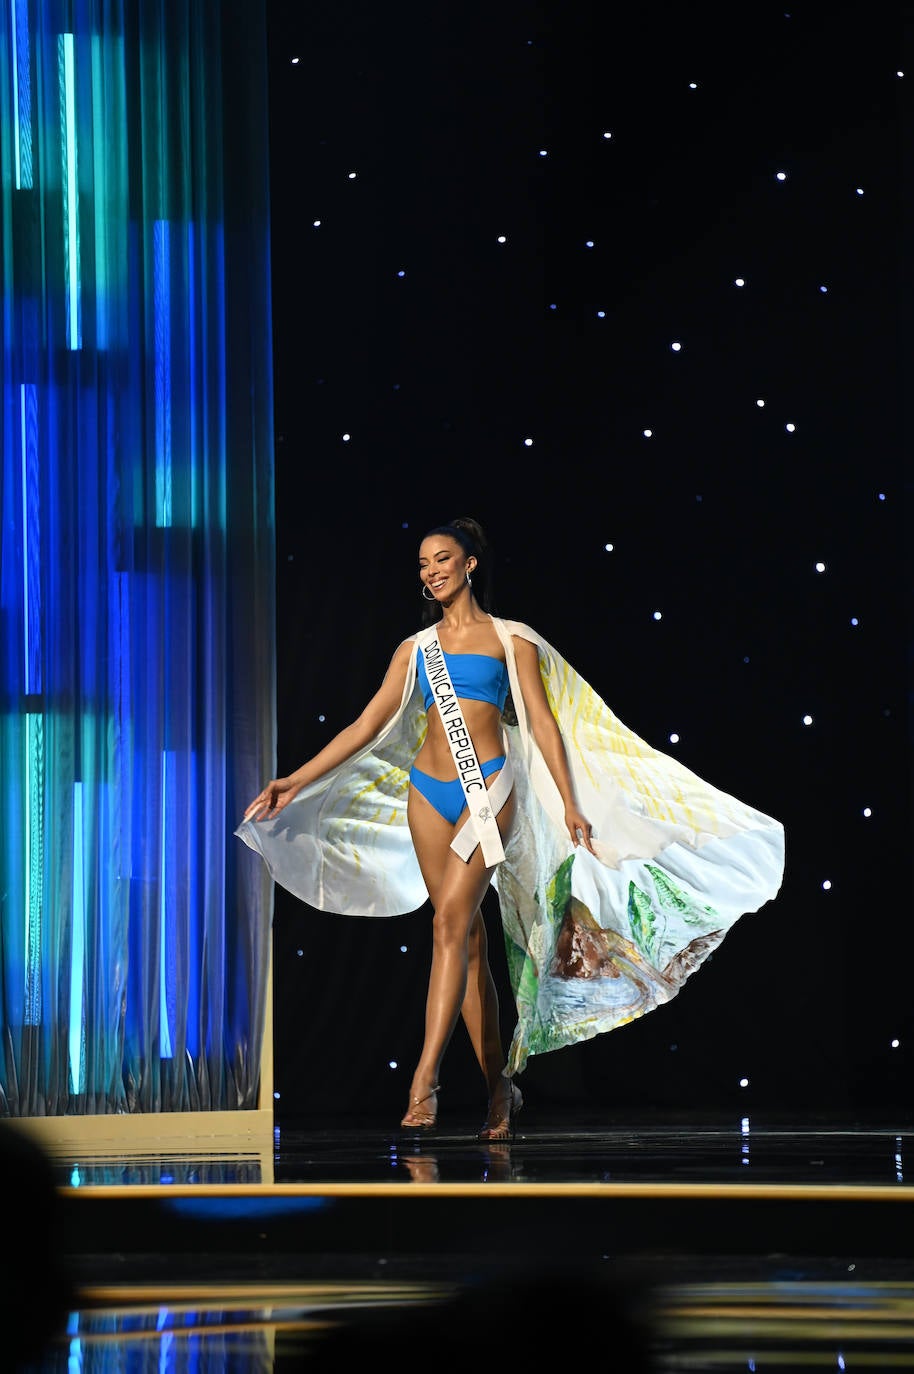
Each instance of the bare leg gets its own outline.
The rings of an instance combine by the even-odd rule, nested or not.
[[[461,1014],[490,1094],[506,1064],[500,1030],[500,1017],[498,996],[488,957],[488,938],[481,907],[476,913],[469,933],[468,954],[468,972],[465,996],[461,1008]]]
[[[431,1124],[436,1106],[434,1099],[442,1058],[462,1009],[466,1008],[467,1024],[475,1052],[491,1089],[490,1073],[505,1062],[498,1027],[497,997],[488,961],[484,926],[479,908],[493,872],[486,867],[479,847],[465,864],[449,847],[455,830],[414,788],[409,797],[408,818],[419,864],[434,908],[432,960],[426,1003],[425,1030],[423,1046],[410,1088],[410,1107],[416,1106],[415,1121],[408,1110],[404,1124]],[[499,813],[499,825],[504,837],[514,817],[513,794]]]

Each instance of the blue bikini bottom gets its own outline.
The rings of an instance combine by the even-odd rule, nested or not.
[[[410,783],[425,797],[441,816],[454,825],[466,808],[466,800],[462,784],[459,778],[445,780],[437,779],[413,766],[410,771]],[[481,773],[484,778],[503,768],[507,757],[503,755],[491,759],[481,765]]]

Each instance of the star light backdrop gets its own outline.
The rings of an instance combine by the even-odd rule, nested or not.
[[[418,542],[427,527],[460,513],[477,515],[493,539],[498,611],[534,624],[585,676],[627,724],[713,782],[785,822],[788,870],[778,901],[744,918],[674,1002],[602,1038],[529,1062],[527,1096],[544,1110],[565,1105],[888,1110],[911,1101],[911,875],[906,664],[910,630],[900,433],[905,10],[743,4],[727,24],[690,6],[637,5],[635,15],[600,5],[495,5],[476,21],[466,8],[269,4],[278,572],[279,771],[293,768],[354,716],[380,681],[396,642],[419,625]],[[276,1091],[280,1117],[349,1109],[393,1115],[403,1107],[420,1036],[429,946],[429,912],[373,924],[316,913],[276,891]],[[444,1066],[441,1115],[484,1104],[461,1028]],[[507,989],[498,934],[492,941],[501,988]]]

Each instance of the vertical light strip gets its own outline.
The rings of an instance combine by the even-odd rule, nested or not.
[[[22,549],[23,579],[22,586],[23,608],[22,624],[23,636],[23,676],[24,692],[30,695],[30,635],[29,597],[30,583],[29,571],[28,462],[26,435],[26,387],[23,383],[20,388],[21,475],[22,505]]]
[[[17,30],[19,18],[20,3],[14,3],[10,11],[11,37],[11,57],[13,92],[13,136],[15,189],[22,189],[20,141],[18,40]]]
[[[22,516],[22,568],[23,690],[28,696],[42,691],[40,623],[40,527],[37,437],[38,429],[37,416],[38,396],[35,384],[20,384],[20,404]]]
[[[111,131],[118,121],[118,109],[109,83],[106,79],[106,65],[109,61],[116,69],[123,69],[123,44],[111,34],[92,33],[90,43],[91,63],[92,137],[90,145],[93,163],[92,183],[95,188],[108,187],[108,194],[95,194],[93,198],[95,229],[90,241],[90,256],[94,253],[92,267],[94,274],[91,297],[94,307],[95,348],[98,353],[106,352],[110,345],[112,326],[113,293],[118,288],[119,270],[126,275],[127,264],[120,265],[110,237],[116,230],[117,217],[112,211],[117,198],[111,192],[113,178],[109,171]]]
[[[15,0],[10,9],[11,39],[14,169],[15,189],[30,189],[32,185],[32,149],[29,34],[28,27],[28,0]]]
[[[188,365],[191,381],[191,397],[189,409],[189,437],[188,472],[190,491],[190,521],[193,528],[197,529],[200,516],[198,508],[198,494],[201,485],[197,469],[198,461],[202,463],[202,454],[199,447],[199,424],[201,407],[207,403],[201,399],[202,379],[198,372],[197,335],[196,228],[195,221],[190,221],[187,226],[187,298],[188,324]]]
[[[160,1059],[171,1059],[173,1055],[168,1013],[168,990],[167,967],[168,939],[168,894],[167,835],[169,808],[169,786],[168,751],[163,751],[161,782],[161,834],[159,879],[160,903],[159,961],[160,1041]]]
[[[43,884],[44,741],[43,715],[29,711],[24,717],[26,729],[25,768],[25,804],[27,811],[24,828],[25,896],[25,1024],[41,1025],[41,927]]]
[[[155,422],[156,524],[160,527],[169,527],[172,523],[171,391],[169,314],[170,300],[170,245],[167,222],[159,220],[153,225],[153,308],[155,363]]]
[[[80,1094],[85,1091],[82,1048],[83,1037],[84,985],[83,979],[86,927],[84,857],[84,809],[82,780],[74,782],[73,811],[73,880],[70,964],[69,1046],[70,1079],[73,1093]]]
[[[58,37],[58,63],[61,97],[62,180],[63,184],[65,263],[66,267],[67,345],[70,350],[81,348],[80,291],[79,278],[79,240],[77,182],[77,153],[75,97],[74,38],[69,32]]]

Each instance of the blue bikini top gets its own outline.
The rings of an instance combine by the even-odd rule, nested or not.
[[[506,664],[494,656],[469,653],[443,654],[452,683],[458,697],[488,702],[503,710],[509,691],[509,678]],[[426,712],[436,701],[428,679],[421,650],[417,660],[418,677],[423,690]]]

